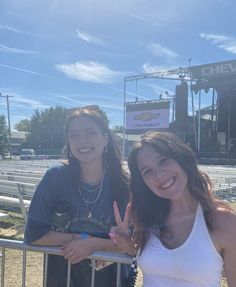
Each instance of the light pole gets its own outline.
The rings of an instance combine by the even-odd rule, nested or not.
[[[126,135],[125,131],[126,125],[126,78],[124,78],[124,95],[123,110],[123,152],[122,157],[123,155],[123,161],[125,160],[125,156],[126,142]]]
[[[6,98],[7,106],[7,110],[8,126],[8,144],[10,156],[12,155],[11,152],[11,131],[10,116],[9,101],[9,97],[13,97],[14,96],[5,95],[5,96],[0,93],[0,96]]]

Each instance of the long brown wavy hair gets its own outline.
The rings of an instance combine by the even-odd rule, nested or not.
[[[150,146],[161,155],[175,160],[182,168],[185,172],[188,179],[187,183],[189,190],[194,197],[202,206],[206,223],[209,229],[213,229],[213,225],[212,220],[213,214],[216,209],[217,202],[212,195],[212,184],[207,174],[199,170],[195,156],[191,149],[173,134],[161,132],[148,132],[142,136],[140,140],[134,144],[134,145],[128,159],[128,164],[131,175],[131,180],[130,184],[132,207],[132,213],[134,221],[134,240],[142,251],[150,235],[150,229],[156,227],[160,228],[164,227],[170,210],[170,202],[168,199],[162,198],[154,194],[150,188],[146,185],[138,168],[137,159],[138,152],[146,145]]]
[[[109,128],[107,120],[104,115],[104,111],[100,110],[98,106],[90,106],[82,108],[73,109],[68,113],[66,122],[65,126],[66,142],[65,152],[71,172],[73,178],[78,186],[80,183],[80,167],[79,160],[72,156],[70,149],[68,137],[68,129],[70,124],[73,119],[78,118],[85,117],[93,121],[98,127],[102,134],[107,135],[108,139],[107,149],[103,153],[103,162],[105,169],[107,175],[108,173],[110,183],[111,193],[113,201],[117,201],[118,205],[123,204],[123,202],[127,196],[121,193],[127,190],[128,182],[128,178],[127,174],[123,168],[122,168],[120,151],[115,139],[113,132]]]

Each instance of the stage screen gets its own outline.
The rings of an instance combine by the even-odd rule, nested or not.
[[[170,104],[169,100],[164,102],[153,102],[137,103],[139,102],[133,103],[128,103],[126,106],[126,133],[129,134],[146,132],[144,131],[155,129],[153,130],[169,129],[169,118]]]

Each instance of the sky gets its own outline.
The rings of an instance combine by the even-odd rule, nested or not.
[[[192,66],[236,59],[236,39],[235,20],[236,2],[232,0],[123,0],[116,1],[102,0],[0,0],[0,92],[3,96],[9,95],[11,125],[13,130],[15,124],[26,118],[30,118],[36,109],[43,110],[50,107],[59,105],[66,108],[79,107],[92,104],[98,104],[107,113],[111,127],[123,124],[124,86],[124,78],[130,76],[182,67]],[[141,100],[152,100],[157,99],[166,91],[172,96],[175,92],[173,81],[146,79],[147,80],[127,82],[127,90],[126,101],[134,101],[136,96]],[[1,97],[0,102],[0,114],[7,115],[6,98]],[[203,105],[209,105],[211,96],[206,94],[202,101]],[[199,105],[196,97],[195,106]]]

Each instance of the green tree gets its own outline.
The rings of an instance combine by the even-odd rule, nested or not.
[[[100,108],[101,113],[104,119],[108,126],[109,126],[109,120],[107,116],[106,112],[105,112]]]
[[[117,125],[112,128],[112,129],[114,133],[123,133],[123,126],[119,125]]]
[[[0,154],[2,154],[7,150],[8,144],[8,139],[7,134],[8,136],[8,131],[6,123],[5,117],[4,115],[0,115]]]
[[[17,131],[29,132],[30,128],[30,120],[28,119],[24,119],[19,122],[20,123],[15,124],[15,127]]]
[[[61,150],[65,143],[64,128],[66,113],[66,109],[62,107],[59,106],[55,107],[51,107],[42,111],[36,110],[31,118],[30,122],[29,133],[27,136],[26,142],[21,147],[29,148],[33,148],[36,150]],[[105,120],[109,123],[106,113],[102,110],[102,114]]]
[[[61,149],[64,145],[64,134],[65,112],[65,108],[58,106],[56,107],[51,107],[43,111],[36,110],[33,115],[30,121],[30,127],[25,146],[30,147],[36,149],[46,149],[50,150],[55,149]]]

